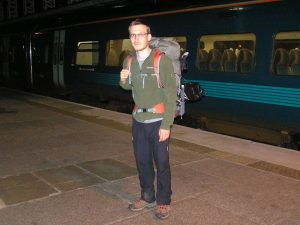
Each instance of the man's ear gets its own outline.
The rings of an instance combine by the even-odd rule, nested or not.
[[[148,34],[148,40],[149,42],[152,38],[152,35],[150,34]]]

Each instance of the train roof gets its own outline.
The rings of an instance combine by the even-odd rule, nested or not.
[[[214,9],[219,6],[220,8],[232,5],[233,4],[246,4],[250,5],[283,1],[281,0],[241,0],[237,1],[219,0],[184,0],[186,1],[178,0],[142,0],[144,1],[136,0],[113,0],[109,1],[101,1],[104,3],[98,4],[85,4],[81,8],[79,4],[75,7],[67,7],[59,9],[54,9],[47,12],[39,13],[0,23],[0,30],[1,34],[30,32],[42,29],[48,29],[68,26],[76,24],[89,23],[93,21],[106,20],[120,17],[123,18],[134,15],[141,15],[175,10],[183,10],[204,7]]]

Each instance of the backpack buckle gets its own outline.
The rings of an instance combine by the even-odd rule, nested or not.
[[[147,112],[152,113],[164,113],[164,103],[158,103],[160,104],[156,104],[154,107],[150,108],[139,108],[135,105],[133,110],[133,114],[139,113],[143,113]]]

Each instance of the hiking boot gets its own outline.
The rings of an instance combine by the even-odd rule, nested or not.
[[[169,214],[170,210],[170,206],[168,205],[158,205],[157,209],[155,214],[157,218],[161,219],[165,219],[169,217],[170,213]]]
[[[133,203],[129,204],[128,208],[132,211],[140,211],[144,209],[145,208],[151,208],[155,206],[156,204],[156,202],[155,201],[150,203],[147,202],[142,199],[138,198],[140,199],[135,200]]]

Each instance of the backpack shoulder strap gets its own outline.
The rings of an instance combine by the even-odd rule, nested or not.
[[[130,71],[133,57],[131,57],[133,56],[129,54],[127,57],[127,69]]]
[[[161,56],[161,54],[164,54],[160,52],[159,49],[156,48],[155,50],[154,57],[154,63],[153,68],[154,66],[154,72],[155,74],[159,74],[159,63]]]
[[[125,69],[129,70],[129,78],[128,76],[129,81],[128,79],[129,84],[131,84],[131,76],[130,72],[131,74],[131,69],[132,59],[133,59],[132,55],[129,54],[127,57],[127,68]]]
[[[160,53],[159,49],[155,49],[154,58],[154,62],[153,66],[155,75],[156,73],[157,83],[159,88],[163,88],[164,86],[160,79],[160,74],[159,67],[161,56],[161,55],[165,54],[161,52]]]

